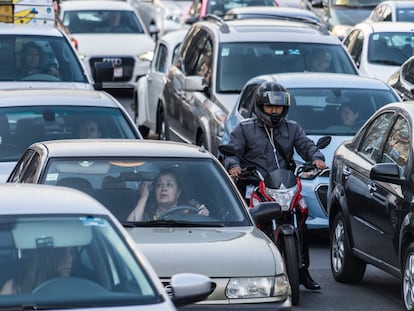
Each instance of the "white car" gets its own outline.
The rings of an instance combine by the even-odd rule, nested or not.
[[[414,2],[407,0],[396,0],[388,1],[388,0],[380,3],[374,8],[369,16],[365,21],[370,22],[392,21],[393,22],[414,22]]]
[[[112,64],[114,71],[112,80],[104,82],[103,87],[113,89],[117,88],[128,89],[132,89],[140,77],[145,75],[149,66],[149,61],[144,56],[154,50],[155,42],[140,19],[139,15],[131,5],[122,1],[78,1],[73,1],[61,2],[61,18],[64,24],[69,30],[78,42],[78,51],[92,77],[94,77],[94,73],[93,69],[95,62],[107,62]]]
[[[376,22],[372,23],[360,23],[354,26],[348,35],[344,38],[343,43],[359,69],[359,73],[364,76],[373,77],[380,79],[386,82],[391,75],[401,66],[404,61],[414,54],[414,41],[412,40],[414,33],[414,22]]]
[[[175,274],[169,287],[170,297],[149,262],[117,219],[101,204],[86,194],[70,188],[28,184],[5,184],[0,186],[0,195],[2,199],[0,234],[0,309],[17,310],[29,305],[31,309],[54,310],[86,310],[93,306],[94,310],[163,310],[174,311],[178,306],[200,300],[207,296],[211,289],[211,282],[208,277],[194,274]]]
[[[133,109],[135,112],[136,125],[139,126],[141,133],[146,137],[150,131],[159,133],[161,131],[157,131],[157,113],[160,107],[160,100],[164,87],[164,83],[166,72],[176,56],[177,56],[180,45],[187,31],[185,30],[171,32],[165,35],[158,41],[155,50],[149,70],[147,74],[139,79],[134,91],[133,102]]]

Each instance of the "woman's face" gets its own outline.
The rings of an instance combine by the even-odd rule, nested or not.
[[[176,206],[178,199],[180,195],[181,191],[178,186],[177,180],[175,178],[172,174],[166,174],[164,175],[160,175],[157,179],[155,183],[155,191],[157,203],[159,207],[166,208],[171,208]]]
[[[70,276],[72,269],[73,262],[74,258],[73,252],[74,250],[70,247],[68,247],[61,251],[59,255],[58,264],[57,268],[59,276]]]
[[[359,114],[358,112],[354,112],[348,107],[345,106],[341,108],[340,115],[341,120],[344,125],[348,126],[352,126],[356,123],[359,116]]]

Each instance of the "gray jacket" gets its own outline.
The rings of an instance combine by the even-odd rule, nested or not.
[[[228,144],[235,148],[237,156],[226,156],[224,162],[226,169],[238,166],[245,167],[251,165],[255,166],[263,174],[278,168],[271,142],[263,123],[258,118],[251,118],[242,121],[233,131],[230,135],[230,139]],[[273,130],[273,138],[277,141],[284,152],[288,160],[292,158],[295,150],[305,161],[311,162],[317,159],[325,160],[324,156],[312,140],[306,136],[304,131],[299,124],[294,121],[284,120],[282,124],[277,128],[268,128],[269,132]],[[277,159],[280,168],[288,169],[288,166],[282,155],[277,151],[278,147],[276,145],[276,151]],[[242,157],[247,163],[239,162]]]

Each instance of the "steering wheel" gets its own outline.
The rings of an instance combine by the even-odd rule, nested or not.
[[[162,218],[163,218],[169,215],[178,214],[198,214],[199,212],[198,208],[188,205],[179,205],[175,207],[170,209],[164,213],[162,214]]]
[[[32,290],[32,293],[40,293],[38,294],[46,293],[51,295],[55,295],[63,293],[98,292],[102,292],[106,290],[100,285],[92,281],[86,279],[75,277],[57,277],[45,281]]]

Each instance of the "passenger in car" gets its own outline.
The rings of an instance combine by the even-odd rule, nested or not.
[[[100,138],[101,136],[101,131],[100,131],[98,123],[94,120],[86,119],[88,120],[84,120],[80,123],[79,132],[79,138]]]
[[[74,258],[74,247],[65,247],[53,248],[45,247],[43,248],[32,249],[23,251],[24,263],[17,273],[16,277],[6,281],[0,291],[0,295],[10,295],[24,293],[30,293],[47,280],[58,277],[67,277],[71,275]]]
[[[137,204],[133,211],[130,214],[127,219],[129,221],[154,220],[158,220],[173,209],[179,207],[178,202],[182,192],[182,186],[179,177],[173,169],[166,169],[161,171],[153,182],[149,181],[142,181],[139,188],[141,194]],[[182,214],[193,213],[197,213],[200,215],[209,216],[209,211],[205,205],[192,200],[194,202],[191,202],[181,208],[177,209],[177,213]],[[155,204],[147,204],[149,200],[151,192],[151,186],[154,185],[155,199]]]
[[[314,72],[330,72],[333,71],[329,68],[331,68],[332,57],[328,51],[326,50],[320,49],[316,49],[312,52],[311,65],[311,71]]]
[[[357,104],[345,103],[343,103],[340,108],[340,119],[343,125],[351,127],[359,127],[361,124],[359,108],[358,108]]]
[[[43,52],[42,48],[39,45],[34,42],[28,42],[23,45],[22,52],[22,72],[24,76],[40,73],[42,69],[41,64],[42,64]]]

